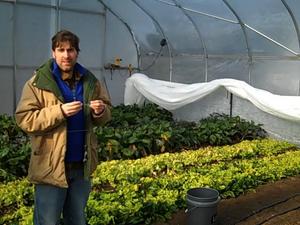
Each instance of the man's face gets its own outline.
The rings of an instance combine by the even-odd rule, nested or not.
[[[66,72],[67,73],[72,71],[77,61],[78,54],[77,50],[73,47],[72,47],[68,41],[64,42],[60,42],[58,48],[57,46],[53,52],[52,50],[52,55],[62,72]]]

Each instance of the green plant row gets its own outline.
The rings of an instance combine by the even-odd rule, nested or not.
[[[185,199],[186,193],[190,188],[199,187],[210,187],[218,190],[223,198],[237,196],[247,190],[265,182],[278,180],[284,177],[291,176],[300,173],[300,151],[292,151],[277,155],[260,157],[256,157],[249,159],[236,159],[231,161],[215,163],[200,167],[196,167],[184,172],[170,170],[159,176],[154,175],[141,177],[139,181],[123,180],[114,186],[109,183],[102,183],[95,175],[95,186],[88,204],[89,225],[104,224],[150,224],[154,221],[169,218],[172,213],[181,208],[186,207]],[[118,178],[118,173],[114,175]]]
[[[171,113],[153,104],[146,104],[143,108],[136,105],[128,106],[120,105],[112,108],[112,121],[105,126],[95,129],[99,142],[98,155],[102,161],[117,159],[136,159],[155,154],[167,152],[179,152],[185,149],[197,149],[201,147],[209,145],[213,146],[238,143],[243,140],[249,140],[258,139],[266,137],[266,132],[262,129],[260,124],[255,124],[242,119],[238,116],[234,117],[220,114],[213,114],[197,123],[193,122],[174,121]],[[21,129],[17,127],[15,121],[12,117],[5,115],[0,115],[0,182],[5,182],[14,180],[20,177],[26,176],[28,167],[31,148],[30,149],[29,137]]]
[[[184,173],[194,168],[204,168],[202,166],[214,164],[221,162],[227,162],[236,159],[248,159],[276,155],[289,151],[294,151],[299,150],[295,145],[284,141],[279,141],[272,139],[260,139],[262,140],[244,141],[238,144],[232,145],[212,147],[210,146],[197,150],[180,152],[181,153],[167,153],[157,156],[153,155],[148,157],[135,160],[115,160],[99,165],[95,173],[95,177],[105,183],[109,182],[110,184],[114,186],[123,181],[136,182],[142,177],[159,177],[170,171],[178,173],[179,172]]]
[[[112,120],[107,126],[96,129],[97,136],[100,144],[99,155],[102,161],[117,159],[135,159],[147,156],[153,154],[158,154],[166,152],[177,152],[183,149],[197,149],[204,146],[218,146],[238,143],[243,140],[250,140],[264,138],[268,135],[262,128],[262,124],[256,124],[252,121],[247,121],[237,116],[233,117],[223,114],[213,114],[208,117],[197,122],[177,121],[173,120],[171,113],[153,104],[148,104],[141,108],[135,105],[131,106],[126,106],[122,105],[113,109],[112,113],[113,115]]]
[[[0,182],[8,180],[8,181],[16,179],[19,175],[24,176],[27,172],[28,165],[30,152],[31,150],[29,142],[29,137],[16,125],[15,120],[11,117],[7,115],[0,115]]]
[[[202,149],[177,153],[167,153],[136,160],[117,160],[100,163],[93,177],[93,189],[88,202],[87,215],[89,225],[140,224],[150,224],[154,221],[166,219],[178,209],[186,207],[185,198],[187,190],[194,187],[209,187],[217,189],[223,198],[237,196],[249,188],[253,188],[262,183],[277,180],[288,176],[292,176],[300,173],[300,151],[294,145],[280,141],[265,139],[266,140],[245,141],[231,146],[215,147],[209,147]],[[25,180],[15,181],[4,185],[0,185],[0,224],[31,224],[32,219],[33,187]]]
[[[21,179],[23,180],[18,180],[10,182],[6,184],[0,184],[0,224],[7,225],[22,225],[20,224],[33,225],[32,219],[33,209],[34,200],[33,202],[33,185],[29,183],[27,179]]]

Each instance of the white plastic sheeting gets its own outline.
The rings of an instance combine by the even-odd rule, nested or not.
[[[200,99],[221,87],[223,87],[233,94],[244,99],[248,100],[261,110],[268,113],[281,118],[296,121],[300,121],[300,96],[285,96],[272,94],[271,92],[255,88],[246,83],[246,82],[234,79],[219,79],[204,83],[184,84],[165,81],[150,78],[144,74],[136,73],[129,77],[126,81],[124,99],[124,104],[127,105],[135,104],[142,105],[146,99],[168,110],[174,110]]]

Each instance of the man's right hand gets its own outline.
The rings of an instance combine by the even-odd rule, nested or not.
[[[73,101],[73,102],[62,104],[61,107],[62,111],[66,117],[69,117],[74,115],[79,112],[82,108],[82,104],[83,105],[80,101]]]

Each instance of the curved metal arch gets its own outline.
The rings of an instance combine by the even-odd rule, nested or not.
[[[288,51],[297,56],[300,56],[300,53],[296,52],[282,44],[274,40],[268,36],[259,31],[255,29],[249,25],[240,21],[235,21],[220,17],[210,14],[202,12],[187,8],[183,7],[184,10],[192,12],[198,14],[213,18],[231,23],[238,24],[242,25],[242,26],[246,27],[264,38],[272,42],[278,46]],[[228,2],[227,0],[222,0],[226,5],[234,14],[237,18],[241,18],[238,15]],[[165,4],[166,4],[174,6],[174,4],[172,4],[163,0],[154,0]],[[250,52],[250,53],[252,57],[251,50]],[[247,37],[247,36],[245,33],[245,37]],[[296,23],[296,20],[295,21]],[[250,48],[249,49],[250,51]]]
[[[201,12],[191,9],[183,7],[181,8],[184,10],[188,11],[202,15],[220,20],[227,22],[236,24],[240,24],[242,30],[244,35],[247,49],[248,61],[249,63],[248,78],[250,82],[251,69],[252,61],[252,55],[250,49],[248,40],[247,35],[245,29],[245,25],[240,18],[233,8],[232,8],[226,0],[222,0],[225,4],[235,16],[237,18],[238,22],[220,17],[202,12]],[[165,4],[172,5],[172,4],[163,0],[155,0]],[[206,80],[208,79],[206,73]]]
[[[17,105],[17,98],[16,94],[17,84],[16,86],[17,81],[16,77],[17,69],[17,64],[16,66],[17,60],[16,58],[17,54],[17,47],[16,49],[17,43],[16,36],[17,32],[16,23],[16,19],[14,18],[12,22],[13,30],[12,28],[13,46],[12,52],[13,68],[12,80],[13,92],[12,96],[13,100],[13,108],[14,112],[15,112]],[[14,1],[13,4],[13,16],[16,17],[16,10],[17,12],[16,5],[16,1]]]
[[[289,14],[290,15],[294,25],[296,32],[298,40],[298,45],[300,51],[300,33],[298,24],[296,19],[291,9],[287,3],[286,0],[281,0],[281,1],[287,10]]]
[[[184,7],[181,7],[186,11],[187,11],[202,15],[216,19],[224,21],[231,23],[238,24],[238,22],[224,18],[210,14],[199,11]],[[163,0],[153,0],[156,1],[163,3],[167,5],[176,6],[175,4],[170,3]]]
[[[199,31],[198,27],[195,22],[192,18],[184,9],[177,1],[178,0],[172,0],[176,5],[184,14],[191,22],[193,25],[197,33],[202,44],[204,53],[205,69],[205,80],[207,83],[208,77],[207,71],[208,69],[208,58],[207,49],[204,41],[201,34],[200,29]]]
[[[129,25],[115,12],[108,6],[102,1],[104,0],[99,0],[104,6],[106,8],[114,15],[123,23],[130,33],[132,37],[134,44],[135,44],[138,58],[139,59],[141,57],[140,48],[138,41],[137,41],[134,33]],[[140,66],[139,61],[138,59],[138,66],[139,68]]]
[[[150,17],[153,22],[157,25],[160,30],[163,37],[167,40],[167,44],[169,55],[169,71],[170,75],[169,80],[172,81],[173,68],[172,55],[172,48],[170,43],[169,40],[165,34],[165,33],[163,29],[155,18],[145,9],[135,0],[132,0],[144,13]]]
[[[239,22],[243,29],[244,28],[246,27],[256,33],[269,41],[270,41],[282,48],[288,51],[297,56],[299,56],[299,53],[294,51],[293,50],[278,42],[274,40],[268,36],[261,32],[255,29],[249,25],[240,21]],[[235,11],[227,1],[228,0],[222,0],[235,15],[239,19],[238,15]],[[246,36],[244,37],[247,37],[247,35],[245,34]],[[252,58],[252,53],[251,56]]]
[[[248,80],[250,84],[251,82],[251,69],[253,64],[253,60],[251,51],[249,45],[248,39],[245,28],[245,25],[237,13],[227,1],[228,0],[222,0],[224,3],[234,15],[237,19],[241,27],[242,31],[243,32],[246,44],[248,56],[249,67],[248,74]]]

